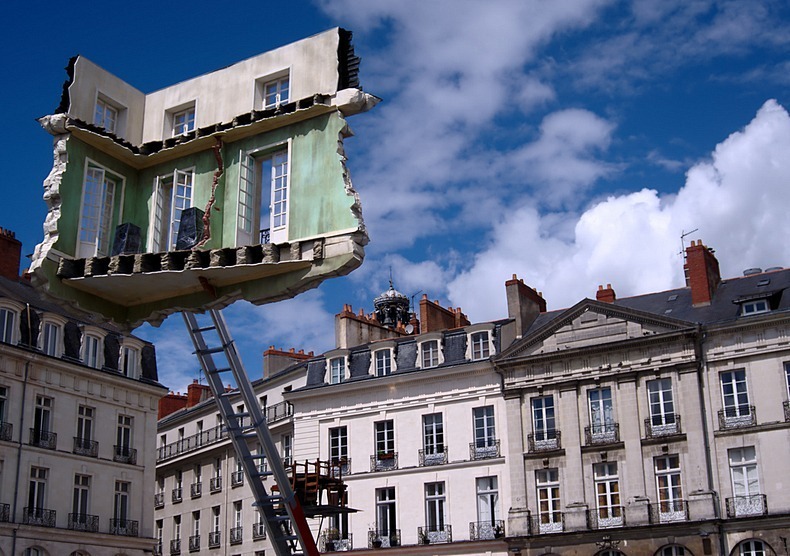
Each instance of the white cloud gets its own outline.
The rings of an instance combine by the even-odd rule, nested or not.
[[[786,216],[786,208],[790,203],[790,156],[790,118],[786,110],[773,101],[767,101],[744,130],[732,134],[715,148],[710,159],[697,163],[688,171],[686,182],[676,195],[659,196],[656,191],[644,189],[634,193],[610,197],[592,207],[576,218],[570,213],[543,215],[526,205],[514,210],[506,220],[495,227],[490,244],[476,255],[470,268],[448,284],[448,295],[452,303],[460,306],[475,320],[499,318],[506,314],[503,284],[514,272],[544,294],[551,309],[566,307],[585,297],[594,297],[597,285],[611,283],[619,297],[682,286],[681,232],[699,228],[694,237],[715,248],[724,276],[737,276],[745,268],[783,265],[790,260],[790,244],[775,239],[790,237],[790,220]],[[548,232],[547,227],[558,218],[575,221],[572,238]],[[479,296],[481,291],[492,292],[490,296]]]

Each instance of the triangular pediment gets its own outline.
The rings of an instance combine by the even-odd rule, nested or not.
[[[514,343],[497,358],[500,361],[516,357],[523,357],[591,347],[677,332],[692,327],[693,323],[589,299],[585,299],[574,306],[560,313],[552,320]]]

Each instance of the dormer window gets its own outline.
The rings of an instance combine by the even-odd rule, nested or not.
[[[441,365],[444,361],[443,354],[441,348],[441,333],[431,333],[425,338],[418,342],[418,353],[417,364],[418,368],[429,368]]]
[[[101,362],[100,358],[101,354],[100,347],[102,343],[100,337],[85,334],[83,342],[83,351],[82,360],[87,365],[94,368],[101,368]]]
[[[770,311],[770,307],[767,299],[758,299],[742,303],[742,308],[741,315],[746,316],[768,312]]]
[[[16,316],[16,312],[8,308],[2,307],[4,308],[0,308],[0,341],[7,343],[12,343],[14,338],[14,331]]]
[[[129,346],[124,346],[121,351],[121,358],[120,365],[123,375],[130,378],[138,378],[139,374],[140,360],[140,351],[138,348]]]
[[[329,359],[329,384],[338,384],[345,380],[346,368],[346,358],[342,356],[340,357],[336,357]]]
[[[490,354],[489,343],[489,336],[488,332],[479,332],[471,335],[472,356],[472,360],[476,360],[488,358]]]
[[[494,324],[486,323],[466,327],[467,339],[466,359],[473,361],[477,361],[487,359],[496,351],[492,339],[493,338]]]

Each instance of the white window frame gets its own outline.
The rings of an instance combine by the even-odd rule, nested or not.
[[[49,469],[37,466],[31,466],[30,471],[27,507],[31,510],[37,510],[46,509],[47,505],[47,497],[48,491],[47,484],[49,477]]]
[[[591,431],[593,436],[614,434],[615,430],[614,404],[611,387],[607,386],[588,390],[587,393]]]
[[[395,437],[394,420],[390,419],[378,421],[374,422],[374,438],[376,449],[377,458],[383,454],[395,454]]]
[[[77,415],[76,432],[75,436],[80,440],[89,441],[93,439],[93,431],[95,422],[96,410],[93,406],[82,405],[78,405]]]
[[[761,494],[758,465],[756,451],[754,446],[746,446],[742,447],[728,449],[728,459],[730,470],[732,491],[734,497],[743,497]]]
[[[116,437],[116,445],[119,450],[125,450],[130,451],[133,447],[133,439],[134,419],[132,416],[124,414],[118,414],[117,418]]]
[[[416,367],[421,369],[434,368],[444,363],[443,345],[443,338],[441,333],[427,335],[419,340],[418,345]]]
[[[100,369],[103,367],[103,337],[91,331],[91,332],[86,331],[83,335],[82,342],[81,358],[83,363],[88,366],[93,368]]]
[[[0,342],[11,344],[17,343],[18,331],[17,322],[19,314],[18,310],[12,308],[7,306],[0,306]]]
[[[722,408],[724,412],[725,421],[730,420],[740,420],[746,418],[751,419],[751,409],[745,368],[720,372],[720,383],[722,398]]]
[[[236,246],[262,244],[263,230],[269,230],[269,243],[283,243],[288,241],[288,217],[290,206],[290,189],[292,153],[292,140],[288,139],[250,151],[240,151],[241,162],[239,176],[236,224]]]
[[[339,462],[348,458],[348,430],[346,426],[339,426],[329,428],[329,454],[330,462]]]
[[[81,519],[88,514],[90,514],[90,490],[91,476],[84,474],[78,473],[74,475],[74,480],[72,502],[72,513],[76,514],[75,519],[82,523]]]
[[[43,353],[55,357],[60,357],[63,353],[63,338],[64,322],[48,317],[43,320],[41,325],[40,344],[40,348]]]
[[[561,497],[559,471],[557,468],[537,469],[535,473],[536,481],[536,501],[538,509],[539,533],[563,532],[563,521],[561,509]]]
[[[496,445],[495,409],[493,405],[481,406],[473,409],[474,444],[476,448],[488,448]]]
[[[430,413],[422,416],[423,434],[423,447],[425,456],[431,456],[445,453],[447,448],[445,441],[444,421],[442,413]]]
[[[170,108],[165,110],[164,125],[164,138],[181,136],[197,129],[197,100],[192,100]]]
[[[397,530],[397,511],[396,490],[394,486],[377,488],[375,492],[376,500],[376,531],[378,536],[381,536],[383,541],[389,542],[389,536],[394,534]]]
[[[372,352],[373,376],[386,376],[393,373],[395,366],[393,355],[393,350],[390,346],[385,348],[377,349]]]
[[[765,547],[765,543],[763,541],[756,539],[751,539],[741,542],[738,546],[738,556],[765,556],[769,554]]]
[[[36,395],[36,400],[34,412],[34,428],[36,431],[46,433],[51,432],[53,423],[52,422],[54,401],[53,398],[41,395]]]
[[[102,94],[98,92],[94,108],[93,122],[96,126],[104,128],[107,131],[119,135],[121,130],[121,116],[125,109]]]
[[[7,418],[6,416],[8,403],[8,394],[9,388],[4,385],[0,384],[0,423],[6,422]]]
[[[424,485],[425,503],[425,523],[428,534],[435,533],[444,532],[446,517],[446,505],[447,499],[444,481],[427,483]]]
[[[662,427],[674,425],[676,421],[676,413],[675,411],[671,378],[661,378],[647,381],[646,385],[648,394],[648,400],[651,427]]]
[[[193,510],[192,513],[192,535],[196,537],[200,537],[200,528],[201,514],[200,510]]]
[[[498,481],[497,476],[489,476],[476,478],[476,487],[477,519],[478,523],[496,527],[497,523],[500,519]]]
[[[175,250],[181,217],[183,211],[194,206],[195,178],[195,166],[181,169],[176,168],[170,173],[157,176],[154,181],[154,190],[149,231],[149,245],[148,250],[152,252],[169,251]]]
[[[115,480],[115,488],[113,510],[114,519],[119,520],[119,527],[125,528],[129,519],[130,511],[130,501],[131,483],[127,481]]]
[[[348,352],[345,350],[337,350],[326,353],[327,384],[339,384],[346,381],[349,377],[349,369]]]
[[[255,80],[254,105],[257,109],[266,109],[275,108],[281,105],[289,102],[291,97],[290,68],[288,68],[259,78]],[[274,99],[270,98],[272,94],[267,94],[267,89],[274,84]]]
[[[623,524],[623,518],[619,484],[618,466],[617,462],[601,462],[603,463],[594,464],[593,469],[596,504],[597,518],[599,527],[618,526]]]
[[[121,347],[118,367],[123,375],[129,378],[137,379],[140,375],[141,359],[141,350],[139,346],[125,344]]]
[[[741,316],[748,316],[770,312],[771,310],[768,299],[757,299],[741,303]]]
[[[111,251],[114,232],[114,224],[123,222],[123,209],[125,186],[125,177],[86,157],[80,199],[80,211],[75,249],[76,257],[81,258],[108,255]]]
[[[531,402],[534,442],[545,442],[553,440],[557,438],[556,415],[553,394],[546,395],[532,398]]]
[[[677,453],[654,458],[654,465],[659,516],[660,522],[681,521],[686,521],[685,503],[683,497],[680,457]]]

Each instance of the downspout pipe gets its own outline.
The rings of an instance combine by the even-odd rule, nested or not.
[[[13,505],[12,515],[14,520],[16,519],[18,507],[18,500],[21,476],[21,470],[22,442],[24,427],[24,421],[26,401],[26,391],[29,377],[30,361],[28,360],[25,364],[23,382],[22,399],[19,422],[19,432],[17,445],[16,464],[16,471],[14,488]],[[12,536],[12,542],[11,555],[16,554],[16,546],[18,526],[13,529]]]

